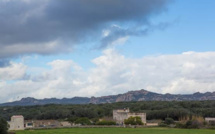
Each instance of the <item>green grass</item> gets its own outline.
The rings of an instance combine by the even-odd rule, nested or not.
[[[160,128],[70,128],[68,129],[57,129],[39,130],[33,130],[17,131],[16,134],[215,134],[215,130],[203,129],[178,129]]]

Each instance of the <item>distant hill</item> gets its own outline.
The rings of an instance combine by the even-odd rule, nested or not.
[[[215,92],[210,92],[202,93],[196,92],[198,93],[184,95],[178,94],[177,95],[173,94],[160,94],[152,92],[142,89],[143,90],[134,91],[130,91],[126,93],[122,94],[106,96],[98,97],[90,97],[92,98],[82,97],[67,98],[59,99],[55,98],[37,99],[28,97],[26,98],[22,98],[21,100],[17,101],[0,104],[0,106],[25,106],[36,105],[55,104],[90,104],[90,103],[94,104],[109,103],[120,102],[139,101],[183,101],[202,100],[215,100]]]
[[[90,102],[90,98],[84,97],[75,97],[70,99],[68,98],[59,99],[55,98],[49,98],[41,99],[37,99],[30,97],[26,97],[28,98],[22,98],[21,100],[17,101],[11,102],[0,104],[0,106],[25,106],[38,105],[55,104],[86,104]]]

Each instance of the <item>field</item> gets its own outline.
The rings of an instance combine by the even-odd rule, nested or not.
[[[214,134],[215,132],[215,130],[201,129],[178,129],[160,128],[71,128],[67,129],[58,129],[40,130],[33,130],[17,131],[16,134]]]

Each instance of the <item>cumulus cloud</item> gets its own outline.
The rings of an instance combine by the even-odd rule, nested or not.
[[[48,0],[0,0],[0,48],[1,46],[0,54],[0,58],[5,58],[34,53],[41,54],[53,54],[61,52],[70,51],[75,44],[80,44],[81,42],[99,39],[102,30],[116,23],[122,25],[131,24],[144,26],[149,23],[148,20],[152,15],[158,14],[164,11],[165,7],[170,0],[89,0]],[[130,32],[122,29],[120,33],[117,37],[121,37],[123,35],[131,33],[134,35],[130,30],[134,27],[127,26]],[[115,34],[102,42],[112,41],[114,35],[117,35],[115,31]]]
[[[27,66],[24,65],[20,63],[19,64],[11,62],[5,67],[0,68],[0,80],[15,80],[24,78],[24,77],[26,74]]]
[[[180,54],[170,55],[149,56],[145,56],[141,58],[128,58],[112,49],[105,49],[102,55],[92,60],[92,62],[96,66],[88,70],[85,70],[72,60],[55,60],[46,64],[51,66],[51,70],[45,70],[38,74],[28,74],[27,79],[20,79],[26,72],[26,70],[22,71],[18,74],[15,73],[19,70],[20,71],[20,66],[25,66],[20,63],[17,63],[10,67],[7,67],[8,72],[13,72],[8,77],[7,73],[2,74],[2,72],[6,72],[6,70],[0,71],[0,75],[6,78],[0,81],[0,91],[5,93],[0,95],[0,102],[17,99],[17,96],[24,97],[48,98],[53,97],[61,98],[65,97],[84,96],[98,96],[122,93],[132,90],[146,89],[147,90],[162,93],[178,93],[185,94],[199,92],[214,91],[215,85],[214,83],[215,79],[215,52],[188,52]],[[7,83],[7,79],[18,79],[13,83]]]

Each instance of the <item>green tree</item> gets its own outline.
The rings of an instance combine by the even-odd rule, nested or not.
[[[91,125],[91,123],[89,119],[85,117],[81,117],[83,118],[78,118],[75,122],[75,124],[87,125]]]
[[[133,125],[143,125],[143,123],[140,117],[138,116],[134,117],[129,117],[129,118],[124,120],[124,122],[126,125],[130,125],[128,124]]]
[[[168,125],[173,124],[174,124],[174,120],[171,118],[165,118],[165,119],[164,123]]]
[[[79,118],[77,117],[70,117],[66,120],[72,123],[73,123]]]
[[[7,122],[2,118],[0,116],[0,134],[7,134],[8,126]]]

